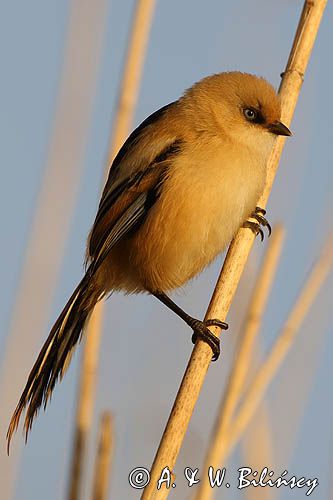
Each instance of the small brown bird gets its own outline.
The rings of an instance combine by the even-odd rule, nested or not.
[[[8,429],[8,447],[23,410],[27,407],[25,422],[26,438],[40,406],[47,404],[58,378],[62,378],[70,361],[73,350],[81,337],[84,326],[96,303],[112,291],[152,294],[174,311],[192,328],[197,336],[209,343],[216,359],[219,353],[219,340],[207,329],[208,324],[191,317],[175,304],[165,293],[181,286],[203,270],[228,244],[238,230],[253,213],[258,223],[256,229],[261,231],[260,224],[268,225],[263,212],[254,210],[265,185],[267,160],[277,135],[291,136],[290,130],[280,122],[280,100],[272,86],[262,78],[238,72],[230,72],[210,76],[193,85],[180,99],[165,106],[148,117],[128,138],[113,161],[88,241],[86,274],[73,293],[54,325],[33,367]],[[210,323],[226,329],[227,324],[213,319]]]

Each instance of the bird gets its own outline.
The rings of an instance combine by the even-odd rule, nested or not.
[[[213,325],[227,329],[227,324],[219,320],[201,321],[187,314],[169,297],[169,293],[181,287],[208,266],[228,245],[240,227],[244,225],[262,234],[261,225],[270,227],[263,210],[256,205],[265,185],[268,158],[278,135],[290,137],[291,131],[281,122],[281,105],[279,96],[271,84],[262,77],[232,70],[207,76],[186,90],[180,98],[154,112],[131,133],[113,160],[101,197],[97,212],[87,243],[85,274],[66,304],[51,330],[31,371],[10,423],[7,434],[8,451],[13,434],[17,429],[22,413],[26,410],[24,425],[26,439],[41,405],[46,407],[57,381],[62,378],[69,364],[75,347],[81,339],[85,325],[97,302],[117,291],[127,294],[148,293],[157,298],[185,321],[194,332],[194,342],[199,338],[211,346],[214,360],[219,356],[219,339],[207,327]]]

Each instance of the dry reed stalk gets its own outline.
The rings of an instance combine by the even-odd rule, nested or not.
[[[275,276],[281,253],[284,237],[284,230],[280,224],[274,230],[264,258],[262,266],[259,272],[247,313],[245,322],[244,331],[239,340],[239,346],[235,353],[233,365],[229,375],[226,389],[218,413],[218,418],[211,437],[212,442],[211,447],[225,441],[229,432],[229,425],[232,420],[236,407],[241,397],[249,366],[253,356],[253,349],[259,331],[261,326],[262,318],[264,313]],[[209,456],[205,460],[203,470],[207,470],[211,464]],[[203,492],[199,498],[205,498]]]
[[[278,369],[292,346],[298,332],[309,310],[325,282],[333,266],[333,234],[325,246],[322,254],[315,264],[292,309],[284,326],[268,356],[258,371],[245,394],[244,400],[237,415],[233,417],[232,422],[229,426],[225,439],[221,441],[216,438],[213,443],[207,454],[206,463],[215,468],[226,461],[227,457],[236,444],[252,417],[263,397],[268,386],[276,374]],[[208,500],[213,497],[214,490],[210,486],[208,481],[202,481],[197,495],[195,500]],[[221,430],[217,429],[217,434]]]
[[[94,482],[93,487],[92,500],[106,500],[108,495],[111,467],[112,458],[114,446],[114,442],[113,421],[112,416],[109,412],[105,412],[102,416],[100,423],[99,440],[98,448],[95,467]]]
[[[211,361],[211,348],[199,339],[194,348],[180,387],[152,466],[150,483],[145,489],[142,496],[142,500],[163,499],[167,498],[169,490],[163,486],[156,491],[156,484],[164,467],[168,466],[171,471],[174,466],[193,411]],[[286,69],[283,75],[279,91],[282,105],[282,120],[289,126],[303,81],[305,72],[326,4],[326,0],[314,0],[305,2]],[[207,311],[205,318],[218,318],[225,320],[254,240],[254,234],[247,228],[241,228],[234,239],[230,246],[219,278]],[[267,180],[264,192],[258,203],[261,207],[265,207],[270,193],[282,151],[285,139],[279,136],[269,160]],[[219,329],[211,327],[213,333],[220,334]]]
[[[252,468],[254,470],[260,471],[264,469],[264,467],[272,467],[274,456],[273,450],[274,444],[274,437],[272,433],[269,410],[267,405],[264,400],[256,413],[256,417],[253,423],[256,426],[251,426],[248,432],[244,434],[241,444],[242,444],[242,457],[241,462]],[[251,500],[275,500],[279,494],[272,488],[261,488],[259,494],[258,493],[255,488],[246,488],[244,492],[244,500]]]
[[[309,318],[313,325],[316,325],[316,335],[308,327],[302,339],[296,339],[300,349],[294,348],[291,354],[290,360],[286,361],[279,373],[277,382],[274,386],[274,396],[269,399],[270,406],[273,416],[277,408],[286,407],[286,401],[292,401],[292,405],[279,420],[279,432],[275,432],[273,437],[278,437],[275,441],[275,450],[277,464],[282,459],[284,464],[289,464],[295,455],[297,445],[299,441],[301,429],[300,422],[306,414],[310,399],[317,380],[317,375],[322,363],[324,346],[329,332],[328,324],[332,323],[332,312],[327,303],[331,304],[330,282],[328,282],[318,301],[318,305],[313,307]],[[299,366],[307,367],[302,372]],[[252,421],[257,420],[255,415]],[[247,429],[245,434],[249,434]]]
[[[0,426],[3,436],[41,339],[45,335],[50,311],[72,217],[76,202],[87,137],[89,133],[90,121],[96,88],[108,1],[99,0],[93,4],[87,1],[71,0],[69,4],[69,18],[64,50],[64,56],[59,87],[54,108],[54,116],[44,172],[26,247],[20,280],[11,315],[11,321],[5,350],[2,356],[0,398]],[[0,468],[3,479],[1,487],[1,498],[11,498],[11,491],[15,473],[14,468],[21,444],[18,439],[12,446],[11,455],[9,460],[3,446],[0,447]],[[84,33],[81,26],[85,26]]]
[[[147,44],[156,0],[138,0],[133,17],[130,39],[127,52],[122,80],[115,119],[111,137],[107,161],[104,176],[104,182],[107,176],[109,168],[116,154],[126,139],[131,129],[139,90]],[[102,325],[101,318],[95,321],[94,316],[103,314],[103,304],[99,307],[94,309],[89,323],[87,327],[87,335],[91,335],[91,329],[90,324],[94,322]]]
[[[78,395],[74,436],[70,470],[69,486],[68,493],[68,500],[76,500],[80,498],[81,480],[83,474],[84,460],[89,432],[91,427],[95,395],[100,343],[101,337],[101,326],[102,314],[96,314],[91,318],[90,325],[90,334],[86,336],[82,357],[78,391]],[[96,308],[100,308],[102,303],[98,303]]]
[[[156,0],[137,0],[136,8],[134,14],[129,43],[126,56],[120,93],[118,101],[117,111],[114,130],[111,136],[107,168],[105,174],[107,175],[109,165],[127,137],[132,126],[133,118],[138,96],[141,78],[153,14]]]
[[[117,110],[111,135],[110,145],[104,179],[106,178],[109,167],[115,155],[129,134],[133,120],[149,33],[154,8],[155,0],[138,0],[134,14],[124,69]],[[102,320],[104,308],[104,303],[100,302],[95,307],[88,322],[80,378],[80,385],[78,395],[76,422],[68,499],[75,500],[79,497],[80,484],[82,480],[83,465],[85,449],[91,423],[97,371],[98,355],[102,329]]]

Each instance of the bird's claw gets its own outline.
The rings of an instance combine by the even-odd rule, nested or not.
[[[220,354],[220,339],[209,330],[208,326],[216,326],[224,330],[228,329],[228,324],[217,319],[210,319],[205,321],[195,320],[191,326],[193,328],[194,332],[192,336],[192,342],[195,344],[198,338],[199,338],[205,342],[212,348],[213,354],[212,361],[216,361]]]
[[[266,210],[262,208],[257,206],[255,210],[254,214],[252,214],[252,217],[257,220],[259,224],[267,229],[268,233],[268,237],[271,235],[272,231],[271,225],[270,224],[265,216],[267,212],[266,211]]]
[[[267,229],[268,233],[268,238],[272,233],[271,226],[268,221],[265,217],[266,213],[266,210],[259,207],[256,207],[255,211],[251,214],[250,218],[255,220],[248,220],[244,223],[243,227],[248,227],[253,231],[255,235],[260,235],[261,241],[265,240],[264,239],[264,232],[261,226]]]

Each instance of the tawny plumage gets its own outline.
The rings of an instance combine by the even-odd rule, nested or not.
[[[238,72],[211,75],[192,86],[179,100],[165,106],[145,120],[128,138],[112,164],[87,245],[87,271],[53,327],[30,374],[25,388],[12,418],[8,432],[8,443],[17,427],[21,415],[26,407],[25,430],[27,435],[40,406],[47,403],[57,379],[62,377],[69,363],[73,349],[81,337],[84,325],[96,302],[112,291],[119,290],[128,293],[148,292],[154,295],[171,308],[214,347],[214,337],[203,323],[189,316],[171,301],[165,293],[181,286],[205,268],[226,246],[254,210],[265,183],[267,160],[277,134],[290,135],[289,130],[280,121],[280,101],[272,86],[261,78]]]

